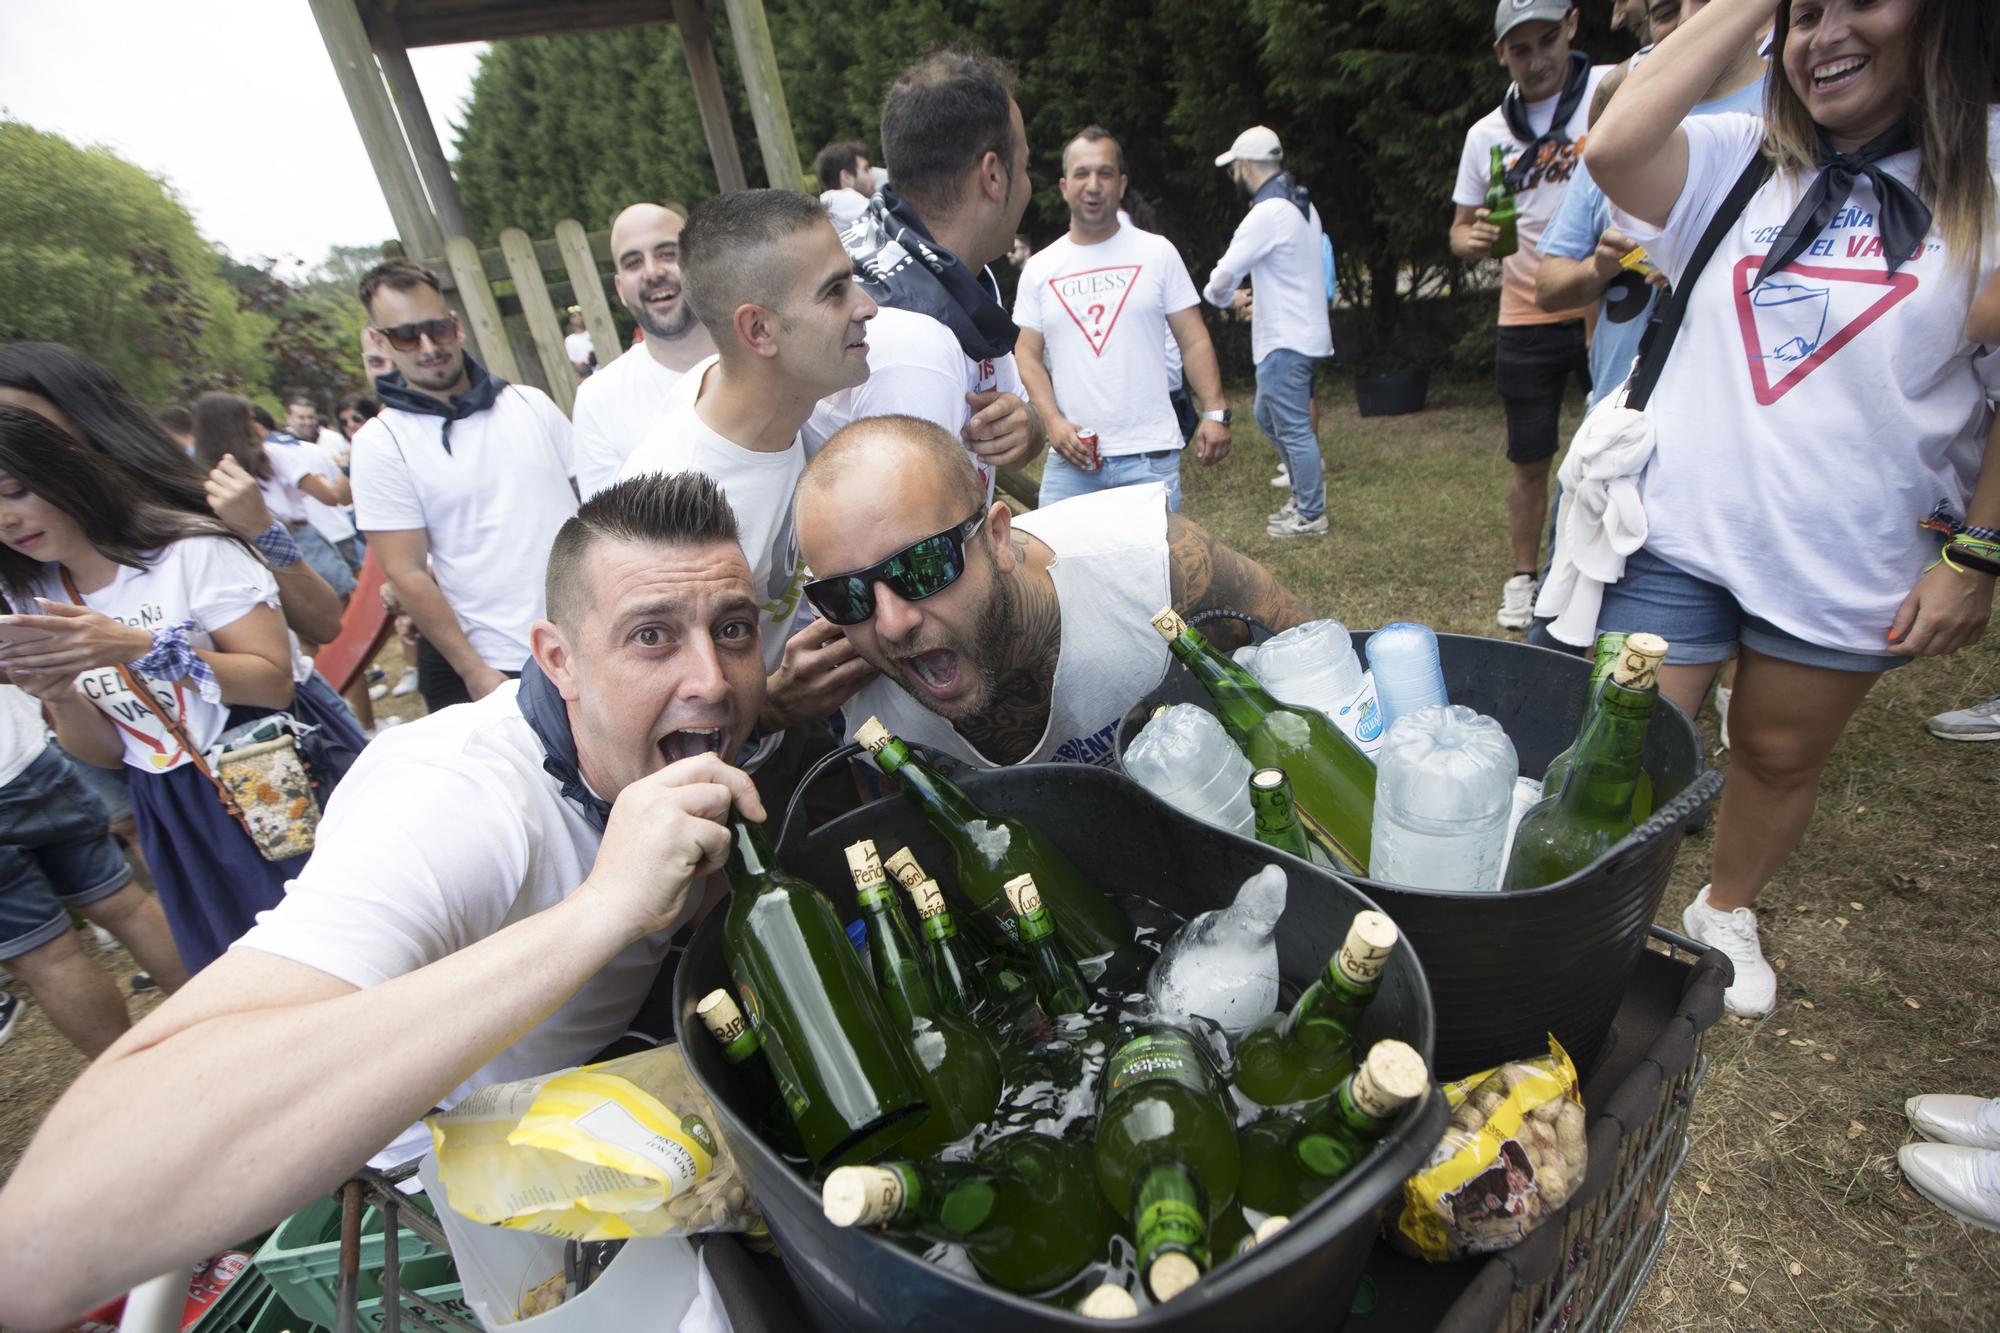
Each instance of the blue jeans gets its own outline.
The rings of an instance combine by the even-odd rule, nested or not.
[[[1300,516],[1309,521],[1322,517],[1325,507],[1322,461],[1318,442],[1311,429],[1309,414],[1315,358],[1284,347],[1269,352],[1256,366],[1255,421],[1267,437],[1271,439],[1284,460],[1290,476],[1292,500]]]
[[[1162,451],[1163,456],[1155,457],[1143,453],[1102,458],[1100,468],[1093,472],[1077,468],[1052,449],[1047,452],[1037,504],[1044,507],[1062,500],[1117,487],[1158,482],[1166,484],[1168,511],[1179,512],[1181,500],[1180,450]]]

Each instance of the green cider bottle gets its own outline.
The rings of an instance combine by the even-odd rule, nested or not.
[[[997,1287],[1023,1294],[1047,1293],[1072,1279],[1104,1254],[1115,1224],[1097,1187],[1088,1147],[1025,1131],[998,1140],[967,1161],[898,1161],[840,1168],[827,1177],[821,1194],[826,1218],[835,1226],[866,1226],[961,1246],[981,1276]]]
[[[1248,787],[1254,818],[1254,834],[1258,841],[1328,869],[1339,869],[1327,852],[1307,838],[1298,816],[1289,781],[1283,769],[1267,768],[1253,772]]]
[[[758,826],[731,814],[732,845],[725,868],[732,892],[724,929],[725,957],[746,1014],[762,1045],[810,1160],[821,1169],[878,1156],[910,1133],[928,1112],[917,1070],[880,1001],[831,903],[812,885],[777,868],[772,850]]]
[[[1281,1215],[1267,1217],[1253,1227],[1241,1206],[1226,1207],[1211,1231],[1211,1248],[1216,1264],[1247,1253],[1282,1230],[1289,1224],[1289,1218]],[[1243,1135],[1239,1133],[1239,1146]]]
[[[1240,1167],[1233,1117],[1205,1052],[1186,1030],[1158,1024],[1140,1029],[1109,1057],[1100,1076],[1095,1169],[1104,1194],[1120,1215],[1130,1219],[1139,1272],[1155,1299],[1167,1301],[1190,1286],[1210,1264],[1209,1231],[1236,1191]]]
[[[885,875],[871,840],[862,840],[845,848],[861,911],[868,924],[876,988],[894,1026],[904,1034],[908,1051],[916,1063],[930,1114],[901,1141],[900,1151],[925,1157],[962,1138],[992,1116],[1001,1092],[1000,1064],[993,1046],[979,1029],[943,1010],[922,955]]]
[[[1490,149],[1489,186],[1485,199],[1488,212],[1487,222],[1499,228],[1501,233],[1490,249],[1489,256],[1494,259],[1503,259],[1518,253],[1518,214],[1515,196],[1508,188],[1505,179],[1507,169],[1502,146],[1497,144]]]
[[[1225,728],[1257,767],[1283,769],[1291,784],[1297,813],[1309,839],[1325,850],[1342,870],[1364,875],[1370,850],[1376,775],[1374,763],[1318,711],[1280,703],[1246,670],[1209,645],[1170,607],[1155,616],[1152,622],[1173,653],[1209,692]]]
[[[1238,1040],[1233,1081],[1239,1091],[1262,1106],[1280,1106],[1325,1096],[1354,1069],[1360,1020],[1379,989],[1381,976],[1400,933],[1387,915],[1370,909],[1356,914],[1341,948],[1330,957],[1320,976],[1302,993],[1289,1012],[1268,1017]]]
[[[1387,1039],[1372,1046],[1365,1060],[1327,1097],[1304,1108],[1296,1120],[1272,1115],[1245,1128],[1241,1136],[1241,1189],[1243,1206],[1274,1215],[1292,1216],[1337,1183],[1388,1133],[1399,1110],[1424,1095],[1430,1078],[1422,1057],[1405,1043]]]
[[[992,1017],[1000,1007],[995,991],[1011,996],[1027,986],[1027,978],[1012,966],[1001,966],[993,953],[972,935],[961,933],[937,882],[926,875],[907,846],[889,857],[884,866],[909,895],[916,910],[939,997],[947,1012],[978,1022]]]
[[[1542,778],[1542,792],[1547,796],[1559,790],[1583,734],[1596,714],[1601,691],[1623,651],[1629,635],[1617,632],[1606,632],[1598,636],[1594,651],[1593,667],[1586,699],[1575,737],[1570,745],[1551,760]],[[1632,813],[1635,824],[1644,820],[1652,813],[1654,796],[1651,776],[1642,769],[1635,794]]]
[[[1058,934],[1056,923],[1041,897],[1034,876],[1025,873],[1005,883],[1004,892],[1014,912],[1020,946],[1026,953],[1039,1006],[1050,1019],[1086,1013],[1095,998],[1075,959]]]
[[[1024,822],[983,812],[959,788],[913,755],[906,743],[890,733],[872,716],[856,732],[856,740],[873,755],[882,772],[899,776],[905,793],[953,848],[960,889],[1002,945],[1012,941],[1012,918],[1008,915],[1004,883],[1022,873],[1033,874],[1068,944],[1085,958],[1108,954],[1134,941],[1134,926],[1121,910],[1088,881],[1056,846]]]
[[[1523,816],[1501,884],[1502,891],[1526,890],[1557,883],[1594,862],[1634,828],[1633,803],[1641,773],[1646,731],[1657,697],[1657,674],[1669,646],[1659,636],[1643,633],[1630,635],[1600,694],[1597,711],[1587,726],[1559,790],[1547,794]]]
[[[803,1160],[807,1155],[794,1118],[805,1108],[789,1104],[763,1052],[762,1042],[726,989],[716,988],[696,1004],[696,1013],[721,1047],[750,1104],[752,1125],[762,1137],[786,1157]]]

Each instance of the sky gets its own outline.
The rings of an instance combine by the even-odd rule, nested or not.
[[[316,264],[332,245],[372,245],[394,236],[394,227],[306,0],[70,0],[66,3],[0,0],[0,114],[85,144],[100,144],[172,183],[204,234],[241,258],[297,258]],[[412,50],[412,62],[447,155],[454,149],[450,120],[460,116],[484,43]]]

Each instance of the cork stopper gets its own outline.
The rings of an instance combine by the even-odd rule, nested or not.
[[[908,890],[921,920],[929,920],[943,913],[946,909],[946,902],[939,886],[935,880],[926,879]]]
[[[719,1043],[726,1046],[741,1036],[746,1029],[746,1023],[738,1005],[725,989],[717,988],[705,996],[696,1006],[697,1014]]]
[[[1162,717],[1168,710],[1168,705],[1162,704],[1156,706],[1152,711],[1148,720],[1156,720]]]
[[[891,855],[885,863],[885,868],[904,888],[912,890],[927,878],[912,852],[907,846]]]
[[[1193,1259],[1182,1253],[1169,1253],[1158,1258],[1148,1270],[1147,1284],[1155,1299],[1164,1302],[1172,1299],[1191,1287],[1200,1278],[1200,1269]]]
[[[1376,1042],[1370,1050],[1362,1066],[1356,1071],[1351,1084],[1351,1096],[1356,1107],[1376,1119],[1385,1119],[1423,1094],[1428,1085],[1428,1074],[1421,1056],[1405,1043],[1393,1039]]]
[[[1279,768],[1264,768],[1254,772],[1250,781],[1251,788],[1262,791],[1274,791],[1286,784],[1287,779],[1285,773]]]
[[[1629,636],[1612,671],[1612,680],[1630,689],[1640,690],[1656,688],[1659,668],[1668,650],[1668,644],[1661,636],[1645,633],[1636,633]]]
[[[903,1191],[901,1179],[895,1171],[875,1166],[844,1166],[835,1169],[825,1180],[822,1194],[824,1215],[832,1225],[844,1227],[881,1225],[892,1218],[902,1207]]]
[[[1016,915],[1027,916],[1042,908],[1042,901],[1031,874],[1024,874],[1005,882],[1004,890]]]
[[[1253,1239],[1256,1244],[1262,1244],[1268,1241],[1289,1225],[1289,1216],[1270,1216],[1257,1226],[1253,1234]]]
[[[1179,638],[1187,629],[1186,621],[1170,606],[1153,616],[1151,623],[1164,640],[1171,642]]]
[[[872,840],[862,839],[845,847],[847,863],[855,885],[859,890],[886,881],[883,868]]]
[[[1090,1319],[1118,1319],[1135,1318],[1138,1313],[1137,1303],[1125,1288],[1114,1283],[1107,1283],[1092,1291],[1078,1307],[1078,1313]]]
[[[893,737],[876,716],[870,716],[855,732],[855,741],[871,754],[878,753]]]
[[[1398,929],[1387,915],[1378,911],[1368,910],[1358,913],[1351,924],[1338,958],[1337,967],[1347,978],[1358,983],[1370,983],[1380,976],[1399,937]]]

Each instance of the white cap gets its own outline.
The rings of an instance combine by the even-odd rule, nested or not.
[[[1528,22],[1561,22],[1573,7],[1571,0],[1498,0],[1495,22],[1495,42],[1501,41],[1513,27]]]
[[[1283,151],[1277,134],[1267,127],[1259,125],[1247,129],[1238,135],[1228,151],[1215,159],[1215,166],[1224,167],[1238,161],[1278,162],[1282,159]]]

